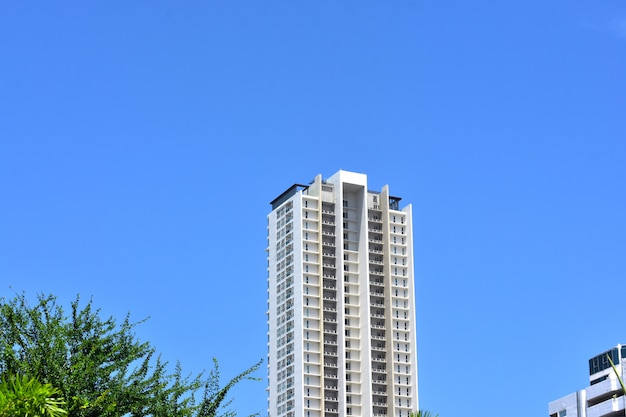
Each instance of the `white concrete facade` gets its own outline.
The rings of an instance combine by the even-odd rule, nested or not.
[[[366,175],[340,170],[325,181],[320,174],[308,185],[294,185],[270,203],[273,208],[268,217],[268,416],[273,417],[342,417],[346,416],[405,417],[418,408],[412,224],[411,204],[400,209],[399,198],[390,196],[387,185],[379,192],[368,191]]]
[[[623,379],[626,374],[626,345],[619,345],[589,360],[590,386],[571,394],[549,403],[548,412],[550,417],[621,417],[626,416],[625,397],[622,389],[614,370],[610,365],[608,358],[610,356],[615,365],[618,374]]]

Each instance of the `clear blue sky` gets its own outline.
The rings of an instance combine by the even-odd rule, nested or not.
[[[266,217],[270,201],[294,182],[307,182],[320,172],[326,177],[341,169],[367,173],[372,190],[389,183],[392,192],[414,206],[421,406],[449,417],[468,415],[522,417],[547,415],[547,402],[586,386],[587,358],[626,340],[623,303],[626,263],[626,1],[591,1],[291,1],[171,1],[9,2],[0,9],[0,296],[10,297],[15,292],[52,293],[69,302],[78,292],[113,316],[152,317],[136,334],[154,343],[167,360],[178,360],[191,373],[210,367],[213,355],[221,361],[224,378],[245,369],[266,354]],[[242,413],[266,410],[265,383],[249,382],[237,389],[235,405]]]

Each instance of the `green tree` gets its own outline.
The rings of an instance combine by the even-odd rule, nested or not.
[[[438,417],[438,414],[435,414],[429,411],[423,410],[420,409],[419,411],[413,412],[410,413],[409,417]]]
[[[67,403],[68,417],[164,416],[199,417],[232,416],[233,412],[224,410],[229,404],[227,393],[237,383],[245,379],[256,379],[249,376],[261,366],[259,362],[236,377],[223,387],[220,387],[217,362],[206,378],[203,373],[196,376],[183,375],[180,363],[170,372],[167,365],[149,343],[138,341],[134,334],[135,327],[142,322],[131,322],[128,314],[120,325],[111,317],[102,320],[99,310],[93,308],[91,300],[81,308],[79,297],[71,305],[68,315],[52,295],[40,295],[32,308],[23,294],[10,300],[0,299],[0,376],[24,375],[45,383],[53,383]]]
[[[65,417],[68,412],[64,409],[65,401],[59,397],[60,391],[49,384],[42,384],[34,378],[12,376],[12,377],[3,378],[0,382],[0,417],[32,416],[33,417]]]

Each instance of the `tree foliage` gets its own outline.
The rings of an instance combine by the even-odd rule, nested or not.
[[[56,297],[40,295],[37,299],[37,304],[31,307],[23,294],[11,300],[0,299],[0,371],[0,376],[24,375],[55,386],[67,404],[68,417],[161,416],[201,417],[230,416],[235,415],[223,408],[228,405],[226,395],[232,386],[244,379],[253,379],[249,375],[259,368],[261,361],[233,379],[225,387],[220,388],[217,361],[206,379],[202,373],[196,376],[184,375],[179,363],[172,371],[168,371],[168,363],[162,360],[149,343],[137,340],[133,331],[141,322],[131,322],[128,314],[119,325],[112,317],[101,319],[99,310],[93,308],[91,300],[81,308],[79,297],[71,305],[68,315],[58,303]],[[195,400],[200,392],[201,401]]]
[[[438,417],[438,414],[435,414],[430,411],[420,409],[419,411],[413,412],[410,413],[409,417]]]
[[[35,417],[65,417],[68,412],[64,409],[65,401],[59,397],[60,391],[49,384],[42,384],[34,378],[29,378],[25,376],[12,376],[3,378],[0,382],[0,417],[32,416]]]

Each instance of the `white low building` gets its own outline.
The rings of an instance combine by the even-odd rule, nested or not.
[[[596,356],[589,361],[590,386],[554,401],[550,402],[548,408],[550,417],[621,417],[626,416],[625,397],[617,376],[610,364],[609,356],[615,365],[617,372],[622,379],[626,373],[626,345],[617,345],[616,347]]]

